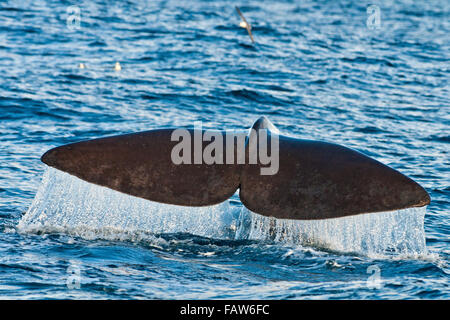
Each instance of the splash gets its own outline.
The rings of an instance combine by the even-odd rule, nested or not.
[[[140,240],[157,233],[190,233],[201,236],[217,238],[232,238],[234,216],[233,211],[228,202],[208,207],[190,207],[162,204],[127,195],[113,190],[86,182],[74,176],[53,168],[48,168],[43,176],[41,185],[32,204],[19,223],[18,232],[41,233],[63,232],[90,239],[97,238],[116,240]]]
[[[19,223],[18,232],[43,233],[62,232],[90,239],[100,238],[104,239],[137,241],[154,239],[154,234],[169,233],[188,233],[209,238],[270,241],[323,248],[335,251],[377,256],[396,255],[418,256],[427,254],[424,229],[425,208],[413,208],[395,211],[359,215],[340,218],[308,221],[277,219],[256,214],[243,207],[232,207],[228,200],[218,205],[203,207],[185,207],[158,203],[131,196],[103,187],[92,184],[53,168],[47,168],[40,187],[32,204]]]
[[[256,240],[266,240],[311,246],[342,252],[363,254],[374,257],[398,256],[415,257],[425,257],[428,253],[425,240],[424,225],[425,208],[412,208],[387,212],[371,213],[339,218],[319,220],[298,220],[278,219],[258,215],[243,207],[240,220],[244,222],[241,229],[236,232],[238,237]]]

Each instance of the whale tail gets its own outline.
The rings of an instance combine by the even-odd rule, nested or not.
[[[250,210],[263,215],[277,218],[306,220],[335,218],[365,213],[388,211],[428,205],[431,201],[428,193],[417,183],[395,170],[361,153],[339,145],[325,142],[302,140],[280,135],[276,127],[266,117],[261,117],[254,124],[248,134],[237,135],[231,139],[222,139],[227,133],[220,131],[213,132],[191,129],[162,129],[83,141],[58,147],[48,151],[40,158],[45,164],[76,176],[86,181],[141,198],[163,203],[187,206],[203,206],[216,204],[225,201],[238,190],[241,201]],[[260,154],[263,147],[278,161],[276,168],[270,172],[267,163],[249,161],[255,153]],[[214,152],[209,153],[215,161],[199,161],[198,157],[207,154],[214,143]],[[266,136],[272,139],[270,146],[261,144]],[[209,138],[201,140],[200,145],[196,144],[195,136]],[[244,144],[244,156],[240,158],[239,149]],[[180,159],[185,161],[174,161],[174,155]],[[232,163],[225,160],[234,159]],[[262,174],[266,170],[270,174]]]

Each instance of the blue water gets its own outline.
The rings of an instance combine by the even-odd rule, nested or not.
[[[254,45],[240,24],[232,1],[12,1],[0,2],[0,298],[177,299],[442,299],[450,298],[449,203],[449,123],[450,10],[448,1],[251,1],[240,7],[253,27]],[[266,115],[283,133],[301,138],[330,141],[356,149],[412,177],[429,191],[433,202],[426,208],[315,223],[267,220],[244,209],[236,196],[221,205],[202,209],[167,206],[127,196],[90,184],[46,166],[38,160],[47,149],[78,140],[163,127],[188,126],[201,119],[204,128],[246,129],[261,115]],[[372,20],[366,10],[371,3],[378,6],[381,20]],[[122,71],[114,71],[116,61],[121,63]]]

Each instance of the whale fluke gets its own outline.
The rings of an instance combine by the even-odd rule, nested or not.
[[[186,143],[188,148],[181,153],[186,163],[174,163],[173,153],[180,140],[173,141],[173,134],[177,129],[162,129],[83,141],[62,146],[47,151],[40,159],[46,164],[90,182],[141,198],[164,203],[187,206],[203,206],[216,204],[225,201],[238,190],[241,201],[250,210],[263,215],[286,219],[326,219],[366,213],[388,211],[428,205],[431,201],[428,193],[417,183],[395,170],[357,151],[331,143],[298,139],[281,135],[275,126],[266,117],[261,117],[254,124],[248,134],[242,133],[245,152],[243,162],[238,161],[239,139],[232,139],[231,144],[217,139],[226,132],[217,131],[217,137],[209,132],[210,138],[202,142],[200,147],[190,140]],[[261,174],[268,165],[260,163],[252,163],[249,159],[261,150],[260,135],[276,138],[277,144],[268,146],[269,153],[278,151],[278,165],[272,174]],[[206,163],[197,161],[192,154],[183,154],[187,150],[207,150],[209,141],[213,141],[222,147],[220,153],[213,154],[219,161]],[[182,129],[187,135],[207,135],[206,131]],[[228,156],[235,160],[233,164],[227,164]]]

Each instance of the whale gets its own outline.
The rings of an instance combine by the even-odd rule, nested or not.
[[[338,144],[322,141],[304,140],[282,134],[267,117],[261,116],[248,131],[237,132],[231,140],[217,138],[222,136],[230,136],[230,132],[222,130],[213,131],[185,128],[165,128],[98,138],[67,144],[50,149],[42,155],[41,161],[47,165],[70,174],[88,182],[115,190],[129,195],[157,202],[182,206],[209,206],[223,202],[238,192],[240,200],[245,207],[258,214],[281,219],[308,220],[329,219],[362,214],[391,211],[429,205],[430,197],[426,190],[416,182],[402,173],[360,152]],[[174,150],[180,151],[181,139],[173,139],[176,132],[188,135],[210,137],[199,142],[194,139],[183,141],[186,148],[180,153],[185,162],[174,161]],[[255,154],[260,154],[264,146],[266,154],[277,155],[277,167],[268,174],[262,174],[268,167],[267,161],[251,161]],[[186,150],[208,150],[214,142],[217,151],[211,153],[217,161],[196,161],[195,152],[188,154]],[[277,144],[263,144],[263,137],[273,139]],[[243,145],[243,153],[238,152]],[[224,159],[233,159],[232,163]]]

